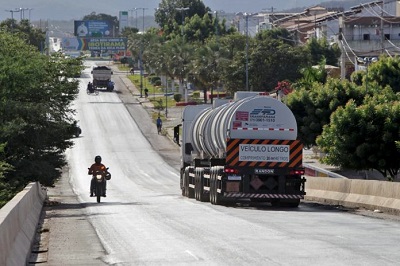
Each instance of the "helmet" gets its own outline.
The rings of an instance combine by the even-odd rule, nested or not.
[[[95,158],[95,162],[97,163],[101,163],[102,159],[101,156],[97,155]]]

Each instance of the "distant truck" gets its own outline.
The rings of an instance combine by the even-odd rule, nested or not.
[[[283,103],[271,97],[256,95],[251,92],[237,92],[234,101],[228,102],[216,107],[208,105],[186,106],[182,115],[182,132],[180,184],[182,195],[200,201],[209,201],[213,204],[222,204],[226,201],[248,200],[258,202],[269,202],[273,205],[292,207],[297,207],[305,194],[305,186],[304,169],[302,165],[302,158],[303,146],[297,138],[297,124],[294,116],[290,109]]]
[[[91,73],[93,76],[93,86],[96,88],[105,88],[109,91],[112,91],[114,88],[114,84],[111,80],[112,74],[113,74],[112,69],[106,66],[97,66],[92,69]]]

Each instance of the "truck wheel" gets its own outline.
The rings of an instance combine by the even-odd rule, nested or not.
[[[210,187],[209,191],[210,195],[210,203],[213,204],[214,204],[214,170],[212,167],[210,170],[210,178],[209,183],[210,181]]]
[[[189,193],[187,192],[189,191],[188,180],[189,168],[185,168],[183,178],[183,186],[182,195],[186,197],[188,197]]]
[[[200,187],[199,182],[198,170],[196,168],[195,172],[195,176],[194,180],[195,186],[194,192],[196,201],[199,201],[200,199],[200,195],[199,191]]]
[[[217,190],[218,186],[217,173],[216,169],[211,169],[211,173],[210,188],[210,198],[211,204],[216,205],[220,205],[221,203],[220,195],[218,194]]]
[[[189,187],[190,179],[189,174],[191,169],[192,168],[188,167],[185,169],[184,182],[185,196],[189,198],[194,198],[194,189],[193,189]]]
[[[298,207],[300,203],[300,199],[295,199],[293,200],[284,200],[280,202],[280,205],[283,207],[296,208]]]
[[[204,170],[200,168],[196,170],[195,181],[195,199],[198,201],[204,202],[205,201],[204,192],[204,178],[203,173],[204,175]]]
[[[275,201],[271,201],[272,208],[273,207],[279,207],[280,205],[280,201],[278,200],[273,200]]]
[[[202,168],[199,172],[199,200],[202,202],[206,202],[207,200],[207,194],[205,194],[204,187],[204,171]]]

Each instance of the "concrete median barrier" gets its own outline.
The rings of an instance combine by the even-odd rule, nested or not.
[[[37,182],[33,182],[26,186],[24,190],[17,194],[13,199],[0,209],[0,265],[26,265],[26,262],[30,255],[31,246],[34,239],[43,204],[47,196],[46,190]]]
[[[364,207],[371,210],[378,209],[389,213],[400,214],[400,183],[384,181],[368,180],[358,180],[318,177],[307,177],[306,188],[307,195],[304,199],[323,203],[341,205],[349,207]]]

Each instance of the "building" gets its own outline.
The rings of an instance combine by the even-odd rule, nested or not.
[[[328,9],[321,6],[317,6],[311,7],[299,13],[287,14],[279,17],[272,14],[264,14],[264,20],[259,25],[258,29],[271,28],[275,27],[284,28],[293,33],[297,42],[301,45],[311,38],[325,38],[331,43],[338,43],[342,49],[341,66],[341,78],[349,77],[352,72],[361,68],[365,68],[369,63],[371,58],[377,58],[384,53],[390,56],[400,55],[400,2],[392,0],[385,0],[366,3],[355,6],[347,11],[336,9]],[[362,66],[359,62],[363,62]]]

